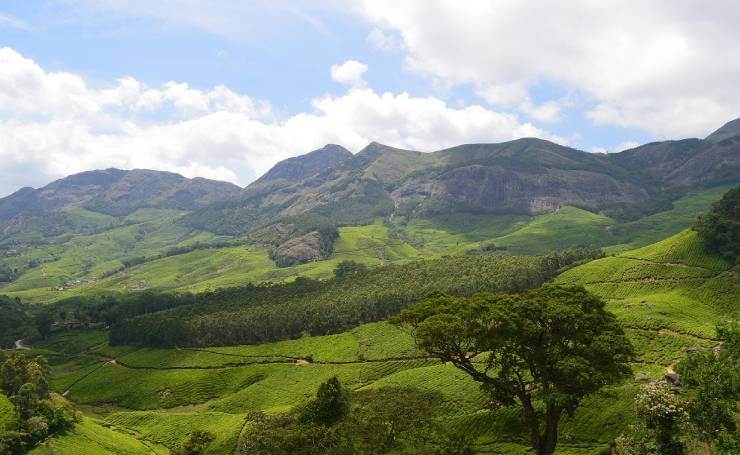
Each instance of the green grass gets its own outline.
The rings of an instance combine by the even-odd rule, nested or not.
[[[161,455],[168,452],[160,446],[142,441],[131,433],[113,426],[104,426],[89,418],[85,417],[73,430],[65,434],[53,436],[34,448],[30,453],[34,455],[76,455],[80,454],[91,455],[135,455],[156,453]]]
[[[183,412],[119,412],[109,415],[104,422],[114,426],[133,430],[142,437],[160,444],[172,449],[179,447],[189,434],[196,430],[208,431],[214,435],[215,439],[209,446],[210,453],[230,453],[234,450],[245,416],[241,414],[230,414],[214,412],[187,413]]]
[[[489,244],[507,248],[513,254],[542,254],[554,249],[577,246],[607,246],[609,252],[620,252],[655,241],[689,226],[698,213],[706,210],[727,188],[723,187],[693,192],[676,201],[672,209],[633,222],[623,223],[574,207],[563,207],[554,213],[537,216],[464,214],[437,216],[428,219],[394,220],[391,230],[379,220],[370,225],[342,227],[332,257],[327,260],[279,269],[269,258],[266,248],[243,246],[201,250],[148,262],[105,278],[121,268],[123,260],[140,257],[154,258],[174,247],[225,240],[226,238],[185,227],[174,221],[183,214],[174,210],[142,209],[120,219],[79,208],[69,209],[69,216],[98,233],[60,237],[48,245],[21,251],[21,256],[3,259],[12,267],[25,268],[29,261],[39,261],[42,265],[28,270],[13,283],[0,287],[0,292],[32,301],[51,302],[76,295],[122,292],[148,287],[160,290],[201,290],[240,285],[249,282],[290,280],[297,276],[317,278],[330,276],[337,262],[350,259],[372,266],[462,253]],[[85,280],[78,285],[74,280]]]
[[[611,232],[619,238],[620,242],[607,248],[610,253],[615,253],[628,250],[653,243],[682,231],[693,224],[698,214],[705,212],[710,208],[712,203],[720,199],[725,192],[729,190],[732,186],[721,186],[709,189],[691,192],[673,202],[673,207],[669,210],[644,217],[638,220],[621,224],[612,228]]]
[[[253,411],[272,413],[285,412],[311,398],[322,382],[335,375],[350,391],[391,386],[412,387],[439,392],[442,397],[440,420],[476,439],[480,453],[495,453],[503,448],[526,450],[526,434],[512,409],[491,410],[485,395],[474,381],[450,365],[429,359],[390,360],[419,355],[408,333],[385,322],[362,325],[346,333],[250,346],[213,347],[206,350],[146,349],[95,345],[99,332],[84,331],[55,335],[45,344],[72,356],[66,364],[54,366],[53,388],[60,391],[73,383],[68,398],[79,404],[92,406],[89,411],[104,416],[104,423],[142,439],[173,448],[195,429],[206,429],[217,436],[212,453],[231,453],[246,414]],[[617,435],[632,419],[632,400],[636,382],[628,381],[586,401],[574,417],[563,422],[561,453],[595,453]],[[636,376],[659,377],[687,348],[712,346],[712,342],[672,334],[638,330],[627,330],[637,349],[639,362],[635,368]],[[315,363],[302,365],[285,362],[292,358],[301,358],[311,355]],[[272,360],[277,363],[241,365],[234,363]],[[107,363],[107,357],[116,357],[118,364]],[[80,341],[74,341],[75,333],[79,333]]]
[[[615,223],[610,218],[577,208],[565,206],[559,209],[554,214],[541,215],[522,228],[512,233],[493,239],[493,243],[497,246],[502,246],[516,254],[538,254],[548,251],[576,246],[580,247],[599,246],[603,245],[608,237],[607,228]]]

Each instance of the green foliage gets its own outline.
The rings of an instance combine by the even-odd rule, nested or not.
[[[72,428],[78,417],[69,405],[62,399],[56,399],[49,394],[49,370],[44,357],[32,358],[16,353],[0,358],[0,388],[14,406],[15,422],[5,424],[6,432],[0,427],[0,453],[22,453],[49,435],[66,431]]]
[[[46,310],[47,311],[41,311],[34,316],[34,321],[36,328],[38,332],[42,338],[47,338],[51,333],[51,326],[54,321],[54,318],[50,311]]]
[[[631,345],[613,316],[605,310],[603,301],[579,287],[546,286],[520,294],[506,295],[479,294],[467,299],[438,294],[427,297],[421,303],[403,311],[395,321],[414,327],[414,336],[419,347],[445,361],[450,362],[479,382],[492,399],[504,405],[518,404],[522,406],[524,419],[530,430],[531,443],[537,453],[552,454],[557,442],[557,428],[563,411],[572,413],[583,398],[605,386],[622,380],[629,371],[628,363],[633,354]],[[479,365],[474,359],[479,355],[484,358]],[[545,409],[538,407],[540,401]]]
[[[718,328],[719,338],[724,341],[718,354],[710,350],[691,354],[678,364],[677,369],[688,391],[688,411],[691,422],[702,441],[715,444],[719,453],[732,453],[732,449],[740,448],[740,439],[736,423],[740,393],[740,330],[736,322],[730,325]]]
[[[116,344],[140,344],[160,346],[183,345],[199,346],[245,344],[297,338],[305,334],[322,335],[344,331],[363,323],[385,319],[431,292],[444,292],[456,295],[469,295],[481,291],[518,291],[540,285],[565,264],[589,256],[590,249],[564,255],[559,253],[544,258],[501,255],[470,255],[392,265],[368,271],[351,280],[334,279],[324,283],[307,279],[296,279],[293,283],[252,285],[196,295],[194,304],[147,314],[124,320],[111,329],[111,343]]]
[[[166,451],[145,442],[139,441],[126,430],[113,427],[101,425],[89,418],[82,418],[74,428],[58,435],[54,435],[33,448],[29,453],[33,455],[76,455],[80,454],[91,455],[138,455],[146,453],[153,454],[165,454]]]
[[[15,340],[29,337],[36,334],[31,314],[31,308],[27,305],[23,304],[19,299],[0,296],[0,348],[10,348],[14,346]]]
[[[579,284],[608,301],[608,307],[625,326],[655,329],[667,329],[706,338],[715,338],[715,325],[739,310],[738,305],[737,288],[740,282],[729,264],[714,253],[702,242],[696,232],[687,230],[651,245],[594,261],[569,269],[557,277],[556,282],[566,284]]]
[[[411,388],[382,388],[368,391],[359,391],[352,395],[351,412],[344,412],[340,418],[332,420],[329,426],[317,421],[305,419],[305,408],[300,408],[298,412],[270,417],[260,413],[248,415],[247,432],[242,442],[241,454],[317,454],[326,453],[347,454],[358,453],[463,454],[473,454],[470,441],[440,425],[434,418],[438,412],[441,397],[437,394],[424,392]]]
[[[709,212],[698,217],[693,227],[708,247],[731,263],[737,263],[740,259],[740,185],[725,193],[719,201],[714,203]]]
[[[631,427],[628,433],[621,435],[615,442],[615,452],[620,455],[648,455],[652,454],[671,455],[680,455],[684,453],[685,445],[679,438],[683,425],[688,417],[684,404],[678,396],[674,394],[669,385],[664,382],[651,382],[644,386],[637,395],[635,399],[635,407],[637,415],[640,419],[640,423]]]
[[[179,448],[171,452],[174,455],[200,455],[206,453],[209,445],[215,440],[215,436],[209,432],[200,430],[197,430],[192,432]]]
[[[326,426],[330,426],[336,423],[348,413],[349,407],[349,399],[347,391],[343,389],[336,375],[320,385],[315,398],[303,408],[299,416],[299,421],[303,423],[312,423]]]
[[[352,260],[346,260],[337,264],[334,270],[334,277],[338,279],[342,279],[354,276],[360,274],[367,272],[367,266],[361,263],[358,263]]]

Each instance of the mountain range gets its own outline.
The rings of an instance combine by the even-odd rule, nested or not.
[[[65,209],[76,207],[113,216],[124,216],[142,208],[170,209],[193,212],[182,221],[190,226],[220,234],[239,235],[283,218],[308,213],[322,215],[339,225],[367,224],[376,216],[400,216],[421,217],[443,213],[542,214],[570,205],[622,219],[633,219],[669,206],[671,201],[692,188],[734,183],[740,180],[740,118],[728,123],[704,139],[655,142],[617,153],[607,154],[587,153],[540,139],[527,138],[496,144],[469,144],[429,153],[398,149],[373,142],[355,155],[339,145],[329,144],[318,150],[280,162],[243,190],[232,184],[199,178],[187,179],[171,172],[111,169],[85,172],[64,178],[39,189],[23,188],[0,200],[0,223],[4,236],[17,231],[40,214],[60,224],[52,233],[63,230]]]
[[[373,142],[356,154],[334,144],[281,162],[244,188],[228,183],[151,170],[96,170],[68,176],[39,189],[23,188],[0,200],[0,255],[0,282],[13,282],[2,291],[35,297],[37,290],[66,289],[71,282],[131,276],[123,286],[132,290],[151,286],[153,272],[140,264],[154,261],[167,270],[165,286],[178,286],[183,261],[193,259],[209,265],[210,272],[193,272],[192,284],[204,278],[221,280],[227,268],[236,272],[229,282],[245,279],[282,279],[302,273],[327,274],[329,265],[320,266],[325,259],[356,258],[376,263],[461,252],[471,248],[506,248],[519,254],[537,254],[559,247],[624,245],[620,248],[641,246],[684,229],[724,189],[740,182],[740,119],[729,122],[705,138],[655,142],[613,154],[588,153],[540,139],[527,138],[496,144],[468,144],[428,153],[400,149]],[[204,248],[200,256],[171,257]],[[210,253],[217,247],[247,245]],[[216,268],[215,263],[230,257],[229,263]],[[381,219],[386,227],[371,227]],[[334,250],[338,240],[341,255]]]

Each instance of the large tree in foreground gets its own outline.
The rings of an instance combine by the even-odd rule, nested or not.
[[[613,315],[605,310],[604,302],[581,287],[562,287],[550,285],[518,294],[477,294],[470,298],[458,298],[436,293],[402,312],[393,322],[412,326],[415,341],[420,348],[452,364],[478,381],[495,402],[505,405],[520,404],[523,419],[530,431],[530,441],[537,454],[553,454],[556,445],[558,424],[564,412],[572,413],[584,397],[624,378],[630,371],[628,364],[633,355],[633,348]]]

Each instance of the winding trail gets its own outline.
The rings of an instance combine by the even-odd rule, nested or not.
[[[18,350],[28,350],[31,348],[23,344],[23,340],[21,339],[19,339],[15,341],[15,349]]]

